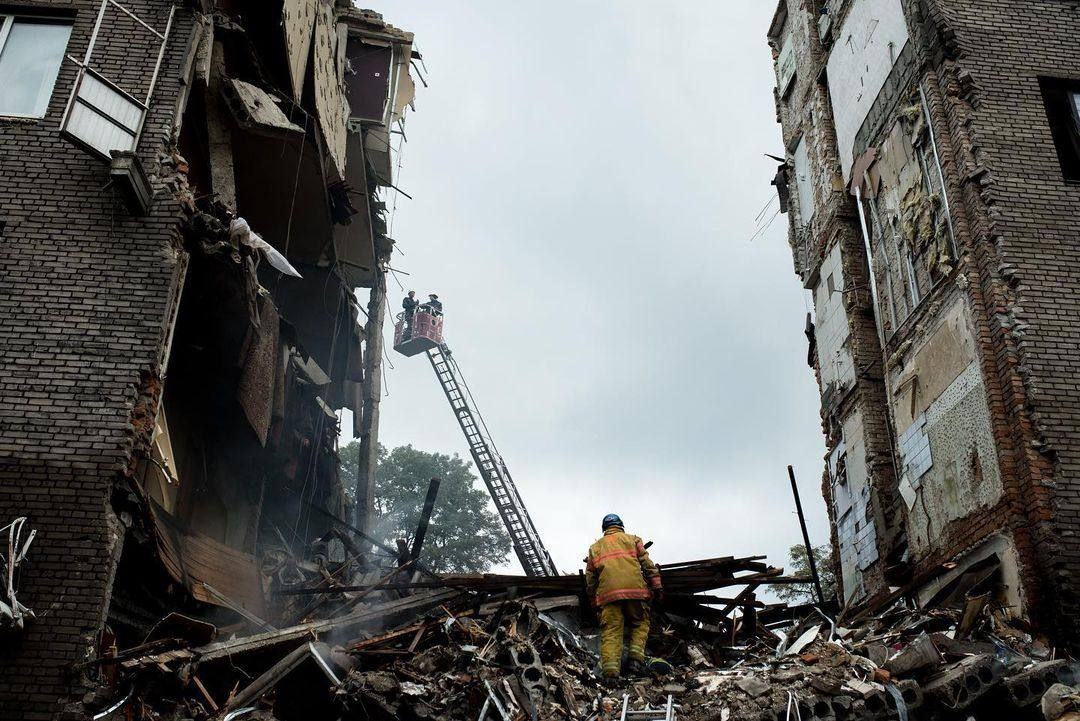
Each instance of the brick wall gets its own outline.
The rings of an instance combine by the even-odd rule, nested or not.
[[[182,264],[177,233],[177,204],[161,193],[149,218],[133,218],[108,183],[108,166],[59,136],[58,128],[78,69],[65,59],[44,119],[32,121],[0,120],[0,338],[0,525],[25,514],[38,533],[22,575],[20,599],[39,615],[23,633],[0,639],[0,719],[42,719],[51,717],[72,686],[67,667],[88,654],[106,613],[109,586],[123,538],[123,526],[112,512],[110,499],[115,482],[128,466],[134,435],[131,419],[146,382],[156,371],[175,284]],[[179,84],[180,64],[189,38],[190,16],[181,10],[175,20],[169,47],[138,151],[149,170],[168,140]],[[20,5],[28,10],[53,9],[75,14],[67,55],[83,57],[100,3],[92,0],[38,0]],[[128,22],[108,34],[109,50],[99,55],[106,74],[129,78],[143,58],[117,50],[145,43],[146,34]],[[164,29],[169,0],[125,0],[124,5],[156,27]]]
[[[845,420],[858,414],[859,467],[865,469],[872,494],[869,500],[879,560],[861,573],[861,586],[870,598],[887,592],[885,565],[903,549],[902,523],[897,522],[896,480],[891,459],[881,355],[869,292],[866,259],[853,201],[845,190],[829,88],[820,80],[827,54],[817,30],[817,10],[809,0],[788,0],[785,28],[770,40],[795,43],[796,75],[792,90],[785,96],[777,96],[777,112],[790,167],[795,167],[793,152],[800,138],[806,150],[815,212],[811,223],[800,217],[797,197],[789,214],[790,238],[796,258],[796,270],[809,287],[823,286],[827,272],[821,268],[823,260],[839,248],[840,265],[834,293],[815,292],[815,306],[820,323],[819,332],[842,340],[847,382],[843,393],[830,393],[830,403],[822,411],[830,452],[839,444]],[[835,344],[825,338],[819,338],[816,374],[823,393],[835,378]],[[827,471],[822,486],[830,515],[834,547],[838,541],[834,503]],[[841,318],[845,328],[829,327],[830,309],[839,300],[844,312],[831,314]],[[834,24],[842,21],[848,8],[838,8]]]
[[[985,352],[984,370],[995,377],[989,398],[1001,451],[1007,498],[998,519],[1015,528],[1018,553],[1024,562],[1030,598],[1041,620],[1053,624],[1064,640],[1080,645],[1075,617],[1080,608],[1080,546],[1076,542],[1080,521],[1080,334],[1080,265],[1078,261],[1080,187],[1064,183],[1037,81],[1040,76],[1080,79],[1080,47],[1075,43],[1080,23],[1074,3],[1031,0],[937,0],[910,4],[909,14],[925,31],[924,56],[944,58],[927,78],[940,124],[948,128],[946,170],[952,183],[970,268],[968,290],[985,315],[978,319],[978,335]]]
[[[921,84],[938,147],[959,259],[956,268],[906,324],[934,323],[948,295],[963,294],[976,347],[987,412],[1001,478],[1000,501],[947,524],[929,551],[917,558],[909,573],[917,579],[971,550],[992,533],[1003,530],[1015,548],[1026,603],[1036,618],[1072,646],[1080,645],[1080,630],[1074,621],[1080,601],[1080,400],[1077,393],[1080,371],[1080,268],[1077,258],[1080,186],[1064,182],[1038,83],[1041,76],[1080,81],[1080,16],[1074,3],[1031,0],[903,0],[912,43],[901,50],[879,96],[859,100],[868,110],[855,140],[856,152],[879,141],[900,106]],[[835,178],[839,165],[830,99],[816,79],[837,48],[823,48],[804,15],[814,8],[799,0],[786,3],[798,39],[795,88],[776,102],[787,150],[803,136],[815,189],[815,215],[808,229],[791,216],[791,236],[801,278],[814,284],[823,254],[838,243],[844,258],[843,275],[865,285],[865,262],[853,205]],[[856,391],[822,409],[828,429],[856,409],[867,419],[866,444],[881,476],[879,522],[889,530],[904,526],[896,498],[886,415],[867,411],[885,408],[878,344],[868,300],[857,296],[846,304],[850,352],[861,379]],[[835,14],[833,37],[856,3],[829,4]],[[890,341],[889,352],[894,354],[907,336],[900,332]],[[799,244],[809,235],[814,252],[806,253]],[[898,538],[885,544],[901,551],[906,540]]]

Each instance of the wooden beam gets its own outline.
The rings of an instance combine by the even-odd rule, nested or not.
[[[355,494],[355,524],[365,533],[370,533],[373,525],[376,465],[378,456],[379,408],[382,392],[383,321],[386,303],[385,290],[385,273],[376,269],[368,306],[368,318],[365,331],[364,374],[361,387],[362,409],[355,409],[360,416],[359,433],[360,443]]]

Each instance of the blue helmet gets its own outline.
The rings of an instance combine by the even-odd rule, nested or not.
[[[624,528],[624,524],[621,518],[616,514],[607,514],[602,521],[602,530],[606,530],[610,527],[617,526],[615,527]]]

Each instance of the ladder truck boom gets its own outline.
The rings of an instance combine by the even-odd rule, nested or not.
[[[448,347],[444,344],[426,351],[428,358],[469,445],[470,453],[510,536],[517,556],[528,576],[554,576],[558,573],[528,513],[505,463],[495,446],[475,407],[475,400],[470,404],[471,397]]]
[[[450,350],[442,338],[442,314],[420,310],[409,321],[399,316],[395,329],[394,349],[407,356],[425,352],[469,446],[470,454],[486,486],[511,539],[514,550],[526,574],[532,577],[557,576],[558,572],[528,513],[505,463],[495,446]]]

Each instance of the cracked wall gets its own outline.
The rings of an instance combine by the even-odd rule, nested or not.
[[[835,44],[827,62],[828,79],[841,164],[845,180],[849,178],[854,155],[855,138],[898,57],[908,42],[908,31],[900,0],[857,0],[852,3],[847,15],[837,32]]]
[[[908,539],[916,561],[951,543],[950,525],[995,506],[1001,498],[1003,489],[987,394],[976,355],[975,341],[968,324],[969,311],[963,298],[956,295],[949,306],[939,312],[936,326],[911,348],[907,362],[895,367],[890,378],[894,385],[894,410],[901,467],[900,491],[907,509]]]
[[[815,319],[811,357],[822,395],[822,419],[832,463],[823,476],[823,489],[839,559],[838,574],[842,576],[845,597],[864,599],[888,593],[883,558],[903,553],[902,528],[890,530],[895,506],[895,482],[890,465],[887,419],[880,347],[876,333],[857,216],[843,181],[829,89],[824,70],[830,34],[827,21],[823,32],[821,6],[809,0],[786,0],[780,3],[768,37],[774,50],[778,87],[776,94],[777,116],[783,130],[788,186],[794,194],[789,213],[789,236],[795,268],[805,287],[813,292]],[[835,462],[840,452],[853,461],[857,453],[856,476],[849,487],[835,482]],[[794,54],[791,84],[780,92],[789,71],[780,57],[781,50]],[[844,8],[834,2],[829,9],[837,22],[842,21]]]
[[[816,313],[816,336],[822,386],[826,393],[837,395],[853,386],[855,375],[850,346],[850,330],[845,303],[845,295],[850,289],[846,288],[841,257],[841,245],[836,244],[822,262],[819,274],[819,280],[814,292],[814,302]]]
[[[843,420],[842,441],[833,449],[829,459],[829,473],[833,514],[838,544],[843,594],[842,602],[849,603],[863,599],[867,594],[866,572],[878,561],[877,536],[871,498],[872,489],[868,467],[864,437],[865,430],[861,413],[857,408]]]
[[[290,522],[301,546],[323,527],[305,520],[295,490],[340,516],[345,511],[336,477],[337,408],[358,409],[361,356],[353,285],[326,282],[343,243],[374,248],[355,285],[373,284],[391,248],[382,212],[368,203],[374,184],[332,185],[320,164],[316,103],[294,86],[314,76],[312,68],[259,61],[259,49],[286,45],[279,19],[232,2],[210,20],[192,11],[212,4],[166,0],[123,0],[123,7],[159,29],[176,12],[136,153],[154,196],[147,215],[133,216],[107,160],[62,137],[58,129],[79,68],[63,62],[42,120],[0,120],[0,175],[21,180],[0,186],[0,525],[24,514],[38,534],[20,584],[19,598],[39,614],[24,631],[0,642],[0,719],[51,719],[97,668],[71,674],[72,664],[98,656],[104,636],[128,642],[172,611],[211,618],[231,602],[195,585],[179,554],[208,567],[232,554],[259,597],[267,590],[251,551],[264,545],[256,534]],[[148,86],[158,51],[148,52],[145,29],[126,13],[97,32],[94,67],[106,75]],[[65,54],[81,59],[88,49],[101,3],[96,0],[27,0],[16,12],[39,12],[73,24]],[[221,302],[193,319],[176,320],[206,280],[206,264],[187,274],[193,247],[221,259],[217,290],[238,293],[240,312],[226,314]],[[340,84],[346,33],[375,33],[411,47],[411,35],[387,26],[376,13],[341,8],[335,17],[348,23],[323,34],[323,53],[332,41],[337,51],[334,82]],[[246,362],[256,351],[259,321],[288,338],[289,360],[276,348],[265,365]],[[254,400],[241,392],[250,378],[260,405],[287,361],[301,390],[278,394],[253,417]],[[318,102],[330,118],[338,157],[345,128],[343,86]],[[207,316],[229,325],[236,343],[207,343],[198,332]],[[267,206],[283,215],[249,225],[267,234],[233,232],[234,214],[257,216]],[[333,243],[333,227],[363,212],[361,231]],[[169,538],[155,547],[156,522],[174,513],[183,521],[158,535]],[[251,473],[270,465],[286,476],[261,485]],[[328,287],[338,305],[332,321],[319,317]],[[275,275],[282,265],[302,267],[306,283]],[[222,562],[216,582],[222,589],[241,575]],[[192,220],[215,222],[214,233],[192,232]],[[362,209],[347,201],[362,187]],[[259,135],[274,152],[255,152]],[[281,324],[273,306],[290,307]],[[220,82],[227,56],[229,84]],[[207,400],[190,415],[184,406]],[[289,295],[299,284],[311,293]],[[180,359],[165,376],[168,359]]]
[[[1078,188],[1064,179],[1040,85],[1043,78],[1075,80],[1080,53],[1075,42],[1080,19],[1068,4],[1034,1],[972,3],[953,0],[910,2],[921,21],[927,58],[940,58],[926,79],[937,119],[948,130],[943,165],[963,215],[957,236],[975,268],[965,274],[966,288],[981,312],[980,342],[988,347],[983,376],[990,382],[995,434],[1001,453],[1005,497],[1012,510],[1015,541],[1025,587],[1037,618],[1074,646],[1080,646],[1080,630],[1074,620],[1080,609],[1080,546],[1074,542],[1080,525],[1080,410],[1075,395],[1080,382],[1080,270],[1080,233],[1074,220],[1080,210]]]

